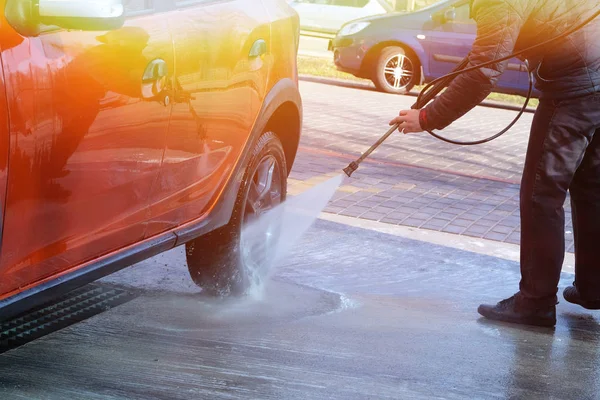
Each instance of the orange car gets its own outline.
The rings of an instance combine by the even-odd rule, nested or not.
[[[206,291],[221,295],[243,292],[247,284],[239,241],[244,222],[285,200],[287,177],[295,158],[301,129],[302,109],[298,86],[296,60],[299,38],[298,15],[282,0],[0,0],[0,42],[2,74],[0,80],[0,203],[3,210],[0,258],[0,320],[9,318],[83,284],[180,245],[187,245],[187,262],[193,280]]]

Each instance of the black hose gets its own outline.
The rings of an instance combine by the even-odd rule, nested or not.
[[[465,146],[472,145],[476,145],[486,143],[496,139],[504,134],[510,130],[518,121],[526,110],[528,105],[531,98],[533,87],[533,75],[530,71],[528,75],[529,79],[529,84],[528,93],[524,103],[520,110],[511,123],[499,132],[491,136],[484,139],[473,141],[458,141],[450,139],[435,133],[430,130],[424,130],[429,134],[439,140],[452,144]],[[528,65],[527,61],[524,62],[529,66]],[[433,89],[430,90],[433,92]]]
[[[505,61],[532,50],[549,44],[565,37],[581,29],[591,22],[600,15],[600,9],[580,24],[566,31],[558,36],[498,59],[491,60],[487,62],[467,68],[469,61],[467,57],[450,73],[434,80],[425,86],[418,95],[416,103],[410,108],[415,109],[420,109],[424,107],[431,101],[460,74],[476,70],[487,66]],[[484,139],[473,141],[462,142],[449,139],[435,133],[430,130],[426,130],[431,136],[448,143],[458,145],[475,145],[485,143],[493,140],[501,136],[513,127],[525,111],[530,100],[533,88],[533,73],[529,72],[529,88],[527,97],[520,111],[511,123],[505,128],[494,135]],[[349,177],[358,169],[360,164],[388,138],[400,125],[395,124],[373,145],[358,159],[350,164],[344,171]],[[526,68],[529,70],[529,64]]]
[[[593,14],[593,15],[574,27],[553,38],[513,53],[507,56],[470,67],[465,68],[468,64],[468,57],[463,60],[453,71],[441,77],[434,80],[425,86],[418,95],[416,103],[411,107],[414,109],[420,109],[424,107],[438,95],[443,89],[449,85],[454,78],[461,74],[475,70],[511,59],[517,56],[535,49],[549,44],[565,37],[581,29],[591,22],[600,15],[600,10]],[[501,136],[513,127],[525,111],[530,101],[533,89],[533,74],[529,71],[529,90],[525,101],[521,109],[517,115],[509,125],[499,132],[487,138],[475,141],[457,141],[446,138],[429,130],[425,131],[432,136],[447,143],[458,145],[476,145],[489,142]],[[528,71],[529,67],[527,61],[525,61]]]

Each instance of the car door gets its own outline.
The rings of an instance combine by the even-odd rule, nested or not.
[[[64,272],[90,260],[144,239],[149,217],[149,194],[157,178],[169,124],[171,106],[159,88],[173,62],[172,41],[164,20],[141,2],[131,1],[130,5],[137,6],[122,28],[106,32],[87,32],[50,28],[36,37],[25,37],[3,22],[0,42],[10,120],[10,143],[9,172],[0,267],[0,296]]]
[[[1,65],[0,63],[0,252],[1,254],[2,234],[2,229],[4,222],[4,213],[6,202],[6,191],[8,179],[9,134],[10,130],[8,114],[8,107],[6,93],[6,88]],[[0,51],[9,43],[0,39]],[[2,31],[0,28],[0,34]]]
[[[270,44],[269,17],[261,1],[252,0],[188,0],[176,2],[178,11],[170,14],[167,20],[173,37],[175,52],[174,95],[173,110],[161,172],[151,199],[152,224],[149,233],[157,233],[203,216],[214,206],[219,194],[229,179],[246,143],[263,102],[270,66],[269,48]]]
[[[475,21],[470,18],[470,0],[459,0],[433,13],[432,21],[428,22],[426,32],[424,32],[425,38],[422,42],[428,54],[429,62],[429,69],[426,74],[433,79],[448,73],[469,54],[477,33],[477,27]],[[506,71],[499,80],[498,86],[504,88],[516,88],[523,84],[523,76],[528,77],[522,72],[526,69],[518,59],[512,59],[509,64]]]
[[[431,77],[438,77],[448,73],[461,61],[466,57],[471,49],[473,43],[477,32],[476,22],[470,18],[470,11],[469,0],[462,0],[457,2],[451,3],[447,6],[440,9],[433,13],[431,21],[426,24],[425,38],[422,42],[428,54],[429,68],[428,72]]]

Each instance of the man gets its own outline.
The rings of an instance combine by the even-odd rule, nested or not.
[[[550,327],[556,324],[557,289],[564,256],[564,201],[569,190],[571,197],[575,244],[575,282],[562,293],[566,301],[591,309],[600,309],[600,17],[581,30],[547,46],[522,55],[536,74],[536,87],[542,94],[532,125],[521,185],[520,201],[521,217],[521,280],[519,290],[515,295],[494,305],[481,305],[477,311],[487,318],[509,322]],[[478,33],[468,60],[471,66],[502,57],[557,36],[593,15],[600,7],[597,0],[473,0],[470,13],[477,23]],[[444,128],[485,99],[506,67],[507,61],[458,76],[441,96],[423,110],[403,110],[389,125],[399,123],[399,130],[405,133]]]

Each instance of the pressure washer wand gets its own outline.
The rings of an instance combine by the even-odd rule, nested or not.
[[[420,109],[426,105],[438,95],[455,77],[452,76],[445,79],[441,79],[427,91],[420,94],[416,102],[411,107],[411,109]],[[399,124],[395,124],[374,144],[359,158],[348,165],[343,171],[349,178],[357,170],[362,162],[374,151],[393,133],[399,128]],[[464,69],[468,64],[468,58],[466,57],[454,68],[453,72]]]
[[[394,124],[388,131],[359,158],[351,163],[343,170],[349,178],[359,167],[360,163],[365,159],[375,150],[392,134],[397,130],[399,126],[398,124]]]
[[[359,168],[360,164],[390,136],[399,128],[399,124],[394,124],[390,129],[359,158],[348,165],[343,171],[349,177]],[[430,101],[450,83],[451,79],[443,80],[432,86],[430,90],[425,93],[421,93],[415,103],[411,107],[411,109],[419,109],[425,106]],[[468,63],[468,59],[466,58],[454,69],[456,70],[464,68]]]
[[[458,75],[478,69],[516,57],[531,52],[532,50],[546,46],[555,41],[560,40],[583,28],[600,16],[600,10],[597,10],[595,13],[579,24],[557,36],[518,51],[509,55],[496,59],[492,60],[467,68],[469,61],[466,56],[458,66],[450,73],[434,80],[425,87],[419,95],[416,103],[410,108],[415,109],[420,109],[424,107],[440,93]],[[466,142],[460,142],[451,140],[438,135],[429,130],[425,131],[436,138],[452,144],[463,145],[474,145],[488,142],[500,136],[510,129],[517,121],[526,109],[529,100],[531,96],[533,80],[531,72],[530,75],[530,83],[528,96],[520,112],[511,123],[505,129],[494,135],[482,140]],[[400,126],[396,124],[357,160],[351,163],[348,167],[343,170],[349,177],[358,169],[361,162],[367,157],[389,137]]]

